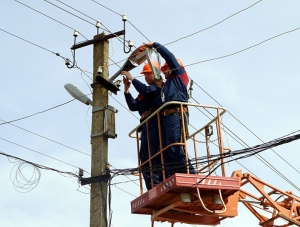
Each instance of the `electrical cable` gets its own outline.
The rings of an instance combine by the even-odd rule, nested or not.
[[[76,166],[71,164],[58,159],[45,154],[34,150],[26,147],[24,146],[11,141],[3,138],[1,136],[0,139],[7,142],[8,142],[15,145],[23,148],[34,152],[49,158],[62,163],[76,168],[78,169],[80,168]],[[90,173],[88,172],[84,170],[86,173]]]
[[[239,159],[246,158],[271,148],[274,147],[300,139],[300,134],[298,134],[293,136],[275,139],[266,143],[261,144],[254,146],[234,151],[228,152],[221,154],[216,154],[209,156],[211,157],[203,156],[191,159],[191,163],[195,165],[195,161],[199,161],[201,163],[206,163],[208,158],[212,160],[213,161],[218,161],[222,158],[232,157],[239,156],[243,156],[238,158]],[[126,173],[131,174],[139,170],[136,168],[129,168],[131,169],[126,169]],[[118,174],[124,172],[121,170],[112,170],[111,172]],[[180,167],[175,163],[171,164],[175,166],[176,167]],[[156,170],[160,166],[154,166]]]
[[[222,123],[220,124],[227,129],[230,133],[228,133],[223,127],[223,131],[226,133],[233,139],[245,148],[250,146],[248,146],[248,145],[234,133],[226,126]],[[257,177],[254,173],[241,163],[237,161],[236,162],[249,172],[253,175]],[[198,108],[195,109],[197,109],[205,116],[210,120],[212,120],[212,118],[211,118]],[[201,104],[198,101],[193,98],[192,98],[197,104]],[[208,113],[212,116],[214,115],[209,112],[209,111],[205,109],[207,113]],[[216,144],[213,145],[217,146]],[[243,145],[246,144],[247,146]]]
[[[168,45],[179,41],[183,39],[187,38],[204,31],[216,26],[231,18],[232,17],[233,17],[240,13],[249,9],[259,3],[263,1],[261,0],[258,1],[251,5],[231,15],[216,23],[210,26],[193,33],[189,35],[178,39],[164,45]]]
[[[255,3],[256,4],[259,2]],[[297,30],[297,29],[296,28],[296,30]]]
[[[32,134],[38,136],[42,138],[50,141],[57,144],[65,147],[78,152],[83,154],[87,156],[91,156],[91,155],[76,149],[69,146],[63,144],[59,142],[53,140],[41,135],[28,130],[19,126],[15,125],[11,123],[9,123],[10,125],[22,130]],[[1,119],[0,120],[0,121],[7,122]]]
[[[271,164],[268,161],[258,154],[254,156],[257,158],[267,166],[278,175],[283,179],[288,182],[292,182],[286,177],[278,170]],[[244,148],[249,147],[251,147],[247,144],[241,139],[236,135],[228,128],[224,125],[222,123],[223,127],[224,127],[232,133],[235,137],[235,139],[230,133],[229,135],[235,140],[242,145]],[[251,174],[257,177],[257,176],[250,171],[246,168]],[[244,143],[246,145],[241,144],[242,143],[241,142]],[[238,141],[239,140],[236,140],[236,138],[238,139],[240,140]],[[240,163],[239,163],[240,165],[242,164]],[[224,131],[226,132],[225,129]],[[271,150],[273,150],[272,148]]]
[[[73,31],[77,30],[73,28],[53,18],[33,8],[17,0],[13,0],[15,1],[34,11],[43,15],[44,16],[48,17],[50,19],[54,20],[56,22],[62,24],[60,25],[64,25],[64,26],[69,28],[73,30]],[[83,34],[78,31],[79,34],[82,35],[87,41],[87,39]]]
[[[77,29],[74,29],[67,25],[47,15],[27,5],[23,3],[16,0],[15,1],[37,12],[57,22],[75,31]],[[74,10],[77,10],[75,11],[79,12],[88,17],[90,18],[92,17],[90,17],[85,14],[83,14],[83,13],[60,1],[58,1],[66,5]],[[50,2],[45,0],[47,2],[63,10],[63,9],[54,4]],[[86,40],[88,40],[84,35],[79,32],[77,33],[81,34]],[[56,53],[57,56],[60,56],[58,55],[60,54]],[[77,65],[76,63],[76,67],[80,68]],[[73,16],[77,16],[75,15],[71,13]],[[74,55],[75,53],[76,52],[71,53]],[[62,58],[65,60],[66,62],[66,58]],[[70,13],[71,12],[66,11],[66,12]],[[82,19],[81,17],[80,19]]]
[[[47,0],[43,0],[50,4],[68,13],[86,22],[94,26],[96,26],[94,24],[89,21],[86,20],[68,11],[62,8],[51,2]]]
[[[95,196],[100,196],[102,199],[103,203],[102,203],[103,205],[102,210],[103,208],[103,213],[105,224],[106,227],[108,226],[107,213],[107,199],[105,195],[104,197],[103,189],[103,185],[101,184],[105,184],[107,183],[105,182],[99,182],[100,189],[98,194]],[[106,189],[108,189],[107,185],[106,185]],[[107,191],[106,192],[107,194]]]
[[[227,109],[227,113],[231,116],[239,123],[244,127],[253,135],[263,143],[265,142],[259,137],[251,130],[244,124],[238,119],[229,111]],[[300,174],[300,172],[288,162],[274,150],[272,148],[271,151],[272,151],[279,157],[287,164],[299,174]],[[222,106],[219,102],[215,99],[199,85],[195,82],[194,82],[196,85],[198,87],[204,92],[214,101],[219,105]],[[240,138],[236,135],[230,130],[225,126],[227,130],[228,130],[237,138],[241,141],[247,146],[249,147],[249,145],[247,144]]]
[[[99,21],[89,16],[74,8],[63,2],[59,0],[56,0],[59,2],[81,14],[97,22]],[[92,23],[87,21],[80,17],[58,6],[53,3],[52,3],[47,0],[43,0],[45,1],[68,13],[85,21],[92,24]],[[103,23],[102,25],[105,29],[101,28],[104,30],[111,33],[111,34],[115,35],[115,39],[116,38],[122,43],[121,39],[122,40],[123,40],[127,42],[128,44],[128,41],[116,35],[114,34],[116,33],[111,32]]]
[[[60,56],[59,54],[52,51],[41,46],[27,40],[22,38],[7,31],[0,28],[0,30],[1,30],[6,33],[11,35],[24,41],[33,45],[49,52],[54,54],[58,56]]]
[[[39,182],[41,174],[39,170],[40,169],[48,170],[56,172],[60,174],[64,174],[69,175],[73,177],[79,178],[79,176],[71,172],[68,172],[59,170],[45,166],[22,159],[18,157],[10,155],[0,151],[0,155],[2,155],[12,159],[16,160],[15,165],[12,170],[10,176],[11,181],[13,184],[15,189],[19,192],[28,192],[32,190],[36,187]],[[23,169],[29,165],[33,167],[33,173],[32,175],[29,180],[22,172]],[[15,176],[13,179],[13,174],[12,174],[15,170]]]
[[[86,14],[85,14],[78,10],[63,2],[59,0],[55,0],[66,6],[83,15],[89,18],[90,19],[94,20],[95,22],[99,22],[99,21],[91,17]],[[109,32],[111,32],[102,24],[106,29],[107,30],[103,29],[103,30]],[[57,6],[57,7],[61,9],[63,8],[61,8]],[[71,14],[74,16],[76,15]],[[57,5],[53,4],[54,5],[56,6]]]
[[[94,0],[90,0],[101,6],[114,13],[122,17],[122,16],[121,14],[114,11],[106,6],[105,6],[102,4],[101,4]],[[133,23],[132,23],[128,20],[127,20],[131,26],[132,25],[145,39],[147,39],[150,43],[150,41],[138,28],[133,25]]]
[[[237,160],[247,158],[266,150],[277,146],[292,142],[293,141],[300,139],[300,134],[295,135],[287,137],[281,137],[268,142],[247,148],[234,151],[221,154],[216,154],[209,157],[212,162],[221,160],[222,158],[226,158],[230,157],[233,159],[225,161],[224,164]],[[129,168],[127,169],[117,169],[111,170],[111,172],[117,174],[115,175],[120,175],[131,174],[134,172],[140,171],[136,168]],[[191,164],[194,165],[196,160],[200,163],[206,163],[208,158],[207,156],[203,156],[193,159],[191,159]],[[177,167],[182,167],[180,164],[180,166],[175,163],[171,163],[169,166],[165,164],[164,170],[165,169]],[[289,181],[288,183],[292,186],[299,191],[300,191],[299,187],[296,186],[296,185]],[[155,166],[151,167],[156,169],[154,170],[162,170],[164,169],[160,166]],[[223,164],[219,164],[218,166],[214,168],[211,172],[213,172],[221,166]],[[205,178],[198,182],[199,183],[200,183],[212,173],[208,173]],[[149,173],[151,171],[150,167],[149,169]]]
[[[97,22],[97,20],[91,17],[86,14],[85,14],[78,10],[63,2],[59,0],[55,0],[66,6],[81,14]]]
[[[129,177],[125,175],[126,178],[130,180],[128,181],[131,182],[138,186],[139,187],[140,187],[139,184],[138,185],[135,181],[137,180],[133,180],[129,178]],[[110,164],[111,167],[116,168],[114,166]],[[138,178],[138,180],[139,180],[139,179]]]
[[[118,13],[107,7],[102,4],[101,4],[94,0],[90,0],[101,6],[118,15],[122,17],[123,16],[119,13]],[[126,21],[131,25],[145,38],[150,42],[150,40],[138,29],[128,20]],[[124,41],[128,42],[127,40]]]
[[[127,20],[129,24],[133,26],[142,36],[150,42],[150,40],[138,29],[128,20]]]
[[[115,185],[127,183],[135,181],[139,181],[139,179],[133,180],[129,179],[131,180],[121,182],[113,183],[111,183],[111,185]]]
[[[36,166],[29,164],[28,164],[25,162],[16,163],[12,170],[10,176],[10,180],[13,184],[14,188],[17,192],[26,193],[32,191],[38,184],[40,180],[41,174],[39,170]],[[28,167],[32,167],[32,174],[29,179],[26,176],[22,171],[26,168],[28,173]],[[13,173],[15,171],[15,175],[13,178]]]
[[[293,31],[298,30],[296,29],[290,31],[283,33],[282,33],[278,35],[263,41],[258,44],[255,45],[250,47],[251,48],[258,45],[270,40],[277,37],[282,35],[285,34],[286,34]],[[243,52],[245,50],[244,48]],[[248,47],[247,49],[249,49]],[[241,52],[240,50],[239,52]],[[238,53],[237,51],[236,53]],[[188,64],[187,66],[189,66]],[[272,168],[272,165],[271,166]],[[276,172],[276,169],[275,170]]]
[[[139,120],[139,118],[135,115],[127,108],[121,103],[111,95],[110,96],[117,102],[126,110],[133,116],[137,119]]]
[[[136,198],[137,198],[137,196],[132,194],[132,193],[129,192],[115,185],[113,185],[113,186],[126,193]]]
[[[300,29],[300,27],[293,29],[279,34],[267,39],[262,41],[258,43],[243,49],[230,54],[225,55],[218,57],[213,58],[200,61],[189,64],[185,64],[184,67],[187,68],[187,67],[195,65],[206,62],[217,60],[229,57],[240,53],[246,51],[250,49],[258,46],[273,39],[277,38],[283,35],[294,32]],[[177,69],[176,67],[175,69],[169,70],[167,71],[172,71]],[[161,45],[163,46],[167,45],[165,44],[166,45]],[[160,48],[159,46],[157,49]],[[195,81],[194,79],[193,81]]]
[[[235,151],[228,154],[223,155],[226,156],[234,156],[239,155],[243,153],[245,153],[246,154],[242,156],[234,159],[225,161],[224,164],[235,160],[249,157],[259,153],[263,151],[271,148],[274,147],[300,139],[300,134],[297,135],[288,137],[276,139],[263,144],[254,146],[255,147],[251,147],[244,149]],[[283,176],[283,180],[284,179],[292,186],[297,190],[300,192],[300,188],[294,184],[294,183],[287,179],[284,175],[279,172],[279,174]],[[222,165],[220,164],[211,171],[213,171],[220,167]],[[206,178],[211,174],[209,174],[199,182],[197,183],[200,183]]]
[[[33,114],[20,118],[13,120],[7,121],[3,123],[0,123],[0,126],[6,124],[10,124],[10,123],[26,119],[34,116],[40,114],[47,112],[56,108],[60,107],[69,103],[77,99],[75,99],[74,97],[74,99],[58,105],[47,109],[42,111],[37,112]]]
[[[0,30],[8,34],[24,41],[33,45],[49,52],[54,54],[59,57],[61,57],[65,62],[67,58],[66,58],[62,56],[58,53],[56,53],[39,45],[36,44],[25,39],[11,33],[7,31],[0,28]]]
[[[5,123],[0,123],[0,126],[5,124],[9,124],[13,122],[19,121],[24,119],[32,117],[39,114],[44,113],[48,111],[52,110],[65,105],[72,102],[72,101],[77,100],[77,98],[75,98],[71,100],[66,102],[53,107],[49,108],[45,110],[41,111],[35,113],[21,118],[9,121],[3,122]],[[89,95],[91,94],[84,94],[82,97],[84,97]],[[81,97],[78,97],[78,99],[81,98]]]
[[[251,46],[241,50],[237,51],[233,53],[218,57],[201,61],[200,61],[190,64],[185,65],[185,67],[186,67],[202,63],[210,61],[218,60],[224,58],[232,56],[248,50],[255,47],[260,45],[271,40],[283,35],[285,35],[289,33],[293,32],[300,29],[300,27],[293,29],[279,34],[265,40]]]
[[[122,16],[122,15],[105,6],[102,4],[101,4],[94,0],[90,0],[92,1],[99,5],[100,5],[105,8],[114,13],[120,16]]]

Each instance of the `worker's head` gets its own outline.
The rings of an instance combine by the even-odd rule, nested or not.
[[[167,62],[165,62],[165,63],[161,68],[162,73],[166,76],[164,77],[167,78],[171,73],[172,72],[169,67]],[[182,68],[185,69],[183,64],[181,60],[177,58],[176,59],[177,61]]]
[[[144,74],[145,78],[145,81],[148,82],[146,83],[150,85],[154,83],[155,77],[154,79],[154,75],[149,64],[150,63],[146,63],[143,68],[142,72],[139,74]],[[152,63],[155,68],[157,63],[158,64],[157,62],[156,64],[152,62]],[[159,68],[159,65],[157,65],[158,67],[156,68]]]

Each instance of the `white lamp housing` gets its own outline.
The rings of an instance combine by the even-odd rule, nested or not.
[[[83,103],[87,105],[91,105],[93,104],[91,100],[78,88],[74,85],[69,83],[64,86],[65,88],[71,96]]]

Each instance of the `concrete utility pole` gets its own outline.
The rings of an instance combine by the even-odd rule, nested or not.
[[[103,131],[105,122],[104,123],[105,111],[104,107],[108,106],[108,90],[104,87],[99,84],[93,86],[93,109],[92,118],[91,141],[91,177],[99,176],[103,174],[105,170],[106,165],[108,162],[108,137],[104,135]],[[107,182],[100,182],[91,184],[90,201],[90,227],[106,227],[106,218],[107,186]],[[98,42],[94,43],[93,52],[93,82],[96,83],[96,76],[98,76],[98,67],[101,66],[102,68],[102,77],[108,80],[108,53],[109,45],[108,40],[103,40]],[[98,37],[103,37],[105,34],[101,34],[94,37],[94,39]]]
[[[103,34],[94,36],[94,39],[85,41],[78,44],[74,44],[71,48],[73,50],[93,44],[93,82],[91,86],[93,89],[93,104],[92,117],[91,140],[91,177],[87,178],[83,178],[83,170],[80,176],[81,185],[91,184],[90,199],[90,227],[107,227],[109,220],[107,220],[107,183],[109,183],[110,178],[108,160],[108,138],[116,138],[115,129],[115,113],[118,111],[113,107],[108,105],[108,90],[116,94],[119,89],[115,84],[108,80],[108,66],[109,58],[108,56],[109,44],[108,40],[125,34],[124,30],[107,35]]]

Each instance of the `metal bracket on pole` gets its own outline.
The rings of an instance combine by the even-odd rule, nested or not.
[[[114,140],[117,136],[118,135],[113,132],[109,131],[103,131],[105,132],[96,133],[91,135],[91,138],[104,135],[108,137],[109,138],[113,138]]]
[[[106,174],[102,175],[93,177],[85,178],[80,177],[79,179],[81,183],[81,185],[92,184],[92,183],[103,182],[107,182],[111,179],[111,175],[109,174]]]
[[[107,80],[101,76],[96,76],[96,81],[98,81],[92,84],[91,85],[92,89],[93,88],[97,85],[99,84],[103,86],[108,90],[114,93],[115,94],[117,94],[117,91],[120,91],[119,87],[118,87],[114,84]]]
[[[101,110],[106,110],[106,109],[111,111],[115,113],[116,113],[119,111],[112,106],[108,105],[105,106],[92,108],[94,109],[92,110],[93,114],[94,112],[103,111]]]

